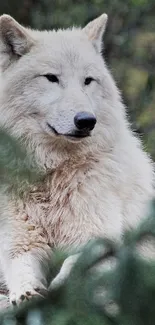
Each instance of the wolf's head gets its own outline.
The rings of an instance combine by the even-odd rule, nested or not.
[[[0,16],[0,61],[1,65],[0,110],[0,124],[9,129],[11,133],[19,138],[30,139],[34,143],[36,138],[40,146],[44,142],[61,144],[61,147],[66,146],[71,142],[75,142],[74,146],[78,146],[80,142],[87,145],[100,134],[103,146],[109,147],[116,139],[120,129],[120,122],[122,119],[122,108],[118,91],[112,78],[108,71],[101,54],[102,46],[102,37],[105,30],[108,15],[104,14],[92,21],[85,27],[54,31],[37,31],[25,28],[16,22],[12,17],[6,15]]]

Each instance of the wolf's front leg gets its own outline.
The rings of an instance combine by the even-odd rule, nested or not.
[[[3,273],[4,280],[9,290],[10,302],[15,305],[25,300],[31,299],[30,298],[35,295],[43,295],[47,289],[47,273],[49,265],[49,261],[51,256],[51,249],[46,242],[45,238],[40,234],[40,230],[25,223],[15,222],[15,220],[9,220],[9,223],[4,221],[3,225],[0,229],[0,261]]]
[[[8,268],[5,272],[5,277],[7,285],[9,289],[10,294],[9,295],[11,304],[18,304],[26,299],[29,300],[32,296],[39,295],[44,295],[47,289],[47,285],[46,278],[39,260],[35,256],[35,252],[30,252],[20,255],[13,259],[8,263]],[[36,254],[37,256],[37,251]]]

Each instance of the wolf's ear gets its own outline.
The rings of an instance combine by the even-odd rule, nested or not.
[[[87,35],[89,40],[91,40],[93,44],[98,52],[101,52],[102,48],[102,38],[105,31],[106,26],[108,17],[105,13],[100,16],[87,24],[83,29],[83,30],[86,34]]]
[[[14,55],[18,56],[18,57],[23,55],[28,52],[30,48],[33,44],[33,41],[26,28],[23,27],[10,16],[8,15],[4,15],[0,16],[0,52],[4,54],[7,54],[11,56]]]

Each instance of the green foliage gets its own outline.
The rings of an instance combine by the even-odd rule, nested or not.
[[[31,184],[33,184],[38,181],[43,177],[43,173],[38,169],[34,162],[32,166],[33,161],[30,156],[27,155],[26,150],[22,149],[20,144],[11,136],[5,131],[0,129],[0,185],[2,189],[5,185],[10,186],[17,192],[26,190],[26,187]]]

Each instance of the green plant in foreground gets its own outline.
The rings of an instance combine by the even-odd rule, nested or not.
[[[33,162],[32,157],[28,156],[25,147],[21,148],[21,144],[19,144],[17,140],[11,136],[4,130],[0,129],[0,184],[1,190],[5,185],[9,185],[13,187],[14,191],[25,190],[27,185],[32,184],[38,181],[43,177],[43,173],[39,169]]]

